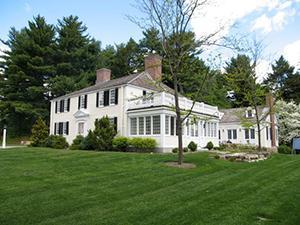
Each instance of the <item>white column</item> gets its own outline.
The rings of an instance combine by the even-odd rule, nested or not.
[[[2,148],[6,148],[6,128],[4,128],[3,131],[3,135]]]
[[[161,144],[160,142],[160,147],[163,148],[165,147],[165,114],[161,113],[163,114],[160,114],[161,127],[160,132],[161,130],[160,140]]]

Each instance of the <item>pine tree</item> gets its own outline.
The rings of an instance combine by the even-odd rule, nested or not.
[[[95,80],[95,75],[92,79],[90,74],[94,75],[97,68],[98,57],[100,52],[100,43],[91,38],[86,32],[87,28],[79,19],[77,16],[64,17],[62,20],[58,20],[58,26],[55,28],[58,34],[57,43],[58,47],[57,48],[56,60],[57,66],[57,77],[51,80],[49,87],[52,95],[56,97],[87,86],[92,84]],[[66,88],[62,87],[62,84],[67,81],[68,83]]]
[[[288,78],[292,76],[294,73],[294,67],[290,66],[287,60],[285,60],[283,56],[279,56],[281,57],[277,60],[275,62],[272,66],[272,73],[269,73],[267,78],[263,82],[267,87],[269,89],[277,96],[275,97],[281,98],[284,91],[286,89],[285,84]]]
[[[38,117],[47,118],[49,115],[49,105],[48,101],[49,97],[46,87],[49,79],[55,75],[54,57],[55,49],[55,31],[53,26],[46,23],[45,18],[38,15],[33,21],[29,21],[28,26],[20,31],[16,31],[13,27],[9,33],[9,38],[6,43],[11,50],[3,57],[5,61],[2,66],[4,69],[4,78],[1,82],[0,95],[3,97],[0,103],[0,109],[5,111],[5,115],[1,115],[2,124],[7,124],[10,135],[21,135],[28,134],[33,123]]]

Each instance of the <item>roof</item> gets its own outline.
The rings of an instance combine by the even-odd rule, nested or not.
[[[155,82],[150,75],[146,72],[140,72],[142,73],[138,73],[125,76],[96,84],[82,89],[74,92],[69,93],[63,96],[60,96],[52,100],[54,100],[63,97],[75,96],[78,95],[86,93],[104,89],[129,84],[140,87],[160,92],[164,91],[169,93],[174,94],[174,90],[161,82]]]
[[[222,109],[218,110],[225,114],[221,118],[220,122],[223,123],[232,123],[241,122],[241,119],[242,115],[245,119],[245,113],[247,109],[251,108],[252,107],[241,107],[243,108],[238,108]],[[265,106],[259,106],[258,109],[258,113],[260,118],[261,118],[267,114],[269,110],[269,108]],[[254,117],[253,120],[255,119]]]

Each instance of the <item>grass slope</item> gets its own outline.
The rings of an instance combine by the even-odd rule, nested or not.
[[[0,225],[8,225],[53,224],[57,225],[94,224],[161,224],[165,225],[170,224],[186,225],[196,224],[237,225],[248,224],[300,224],[300,156],[275,155],[269,160],[253,164],[245,163],[233,163],[215,159],[207,153],[187,154],[185,160],[194,163],[199,167],[187,170],[168,167],[162,162],[175,159],[176,155],[109,153],[25,148],[21,149],[0,150],[0,157],[0,201]]]

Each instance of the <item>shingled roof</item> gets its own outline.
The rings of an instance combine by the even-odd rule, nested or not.
[[[171,94],[174,94],[174,90],[161,82],[158,82],[154,81],[148,73],[144,71],[144,72],[129,75],[99,83],[89,87],[61,96],[54,99],[58,99],[63,97],[67,97],[74,96],[78,95],[95,91],[123,85],[128,84],[130,84],[136,86],[141,87],[155,91],[161,92],[163,91],[167,92]]]
[[[245,117],[245,113],[249,107],[241,107],[243,108],[238,108],[222,109],[218,110],[223,113],[224,113],[220,121],[222,123],[234,123],[241,122],[241,118],[242,116]],[[258,113],[260,118],[267,115],[269,110],[269,107],[263,106],[259,106],[258,109]],[[254,117],[253,120],[255,119]]]

